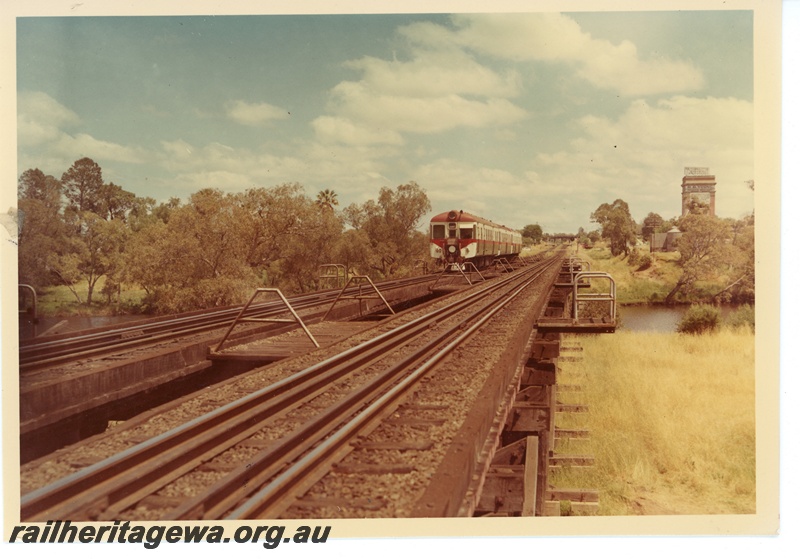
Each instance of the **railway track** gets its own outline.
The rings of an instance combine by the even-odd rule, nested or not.
[[[25,521],[66,519],[75,520],[124,518],[126,510],[239,445],[257,449],[248,459],[218,477],[217,481],[165,511],[163,518],[188,519],[277,517],[351,450],[352,437],[370,431],[397,406],[422,377],[509,303],[546,270],[551,260],[475,290],[462,299],[449,303],[310,367],[98,463],[23,496],[21,516]],[[315,409],[301,420],[289,421],[280,436],[265,436],[265,432],[275,432],[276,424],[304,406]],[[313,404],[316,397],[337,395],[334,403],[317,409]]]
[[[21,344],[19,351],[19,366],[22,373],[79,360],[131,349],[184,336],[206,332],[229,326],[231,322],[241,312],[241,306],[189,316],[182,317],[82,334],[58,339],[32,340]],[[295,310],[303,310],[332,302],[342,290],[332,289],[294,297],[289,300]],[[286,311],[280,300],[251,306],[244,316],[248,318],[258,318],[274,316]],[[431,281],[431,275],[379,283],[378,287],[383,290],[400,288]],[[356,287],[348,290],[346,294],[357,291]]]

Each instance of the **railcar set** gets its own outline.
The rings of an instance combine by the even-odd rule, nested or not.
[[[471,262],[479,268],[489,265],[496,259],[513,257],[520,253],[522,246],[522,236],[518,231],[466,212],[453,210],[433,216],[430,223],[430,257],[446,266],[451,265],[462,265],[466,262]]]

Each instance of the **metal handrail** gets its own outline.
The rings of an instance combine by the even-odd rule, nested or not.
[[[19,310],[19,314],[32,314],[33,316],[32,322],[33,328],[33,337],[36,338],[36,326],[38,322],[37,309],[37,295],[35,290],[33,286],[26,284],[18,284],[18,290],[29,290],[32,296],[32,307],[29,309]]]
[[[324,264],[319,266],[319,279],[336,279],[335,287],[340,287],[340,279],[346,283],[348,279],[348,273],[346,267],[341,264]]]
[[[334,300],[331,306],[322,318],[324,322],[328,315],[340,299],[355,299],[359,300],[359,312],[361,315],[361,300],[368,298],[378,298],[383,301],[383,302],[392,314],[396,314],[384,297],[369,277],[364,275],[353,275],[348,281]],[[378,296],[362,295],[361,289],[363,284],[359,282],[358,285],[359,291],[358,295],[351,295],[345,296],[344,294],[346,290],[354,280],[366,280]]]
[[[257,288],[251,298],[243,307],[219,343],[214,350],[216,352],[220,351],[224,343],[238,323],[247,322],[263,322],[286,323],[298,323],[317,348],[321,347],[320,346],[297,313],[279,289],[273,288]],[[281,300],[294,318],[290,319],[267,318],[245,317],[242,316],[255,299],[259,293],[265,293],[267,292],[273,292],[277,293]]]
[[[505,258],[496,258],[493,260],[493,264],[496,268],[498,263],[499,264],[503,266],[504,271],[509,272],[513,271],[515,269],[514,268],[509,261]]]
[[[470,287],[474,284],[470,279],[465,273],[461,265],[455,264],[446,266],[444,270],[440,273],[435,282],[429,287],[429,291],[432,291],[445,274],[449,271],[451,271],[447,269],[451,267],[458,271],[465,280]],[[481,279],[481,281],[487,281],[478,269],[473,262],[464,262],[463,267],[471,266]],[[470,270],[470,277],[472,273]]]
[[[616,285],[612,276],[605,272],[598,272],[584,271],[575,273],[573,284],[573,308],[572,319],[578,319],[578,302],[603,301],[610,301],[610,319],[616,320]],[[608,293],[591,293],[583,292],[579,295],[578,287],[581,279],[592,279],[590,278],[608,279],[610,283]]]

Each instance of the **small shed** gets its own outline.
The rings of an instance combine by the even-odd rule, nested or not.
[[[671,252],[677,250],[677,241],[683,233],[675,226],[665,233],[652,233],[650,241],[650,252]]]

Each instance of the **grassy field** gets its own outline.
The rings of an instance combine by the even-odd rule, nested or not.
[[[566,343],[583,346],[582,361],[562,361],[559,383],[583,385],[582,393],[564,393],[558,398],[566,403],[589,403],[589,414],[559,415],[557,426],[590,428],[591,439],[559,443],[557,453],[594,454],[596,465],[591,468],[567,468],[557,472],[552,480],[555,486],[601,490],[600,515],[671,514],[734,514],[755,512],[755,422],[754,335],[747,329],[725,330],[700,336],[662,333],[619,332],[613,335],[571,337]]]
[[[79,282],[73,287],[81,299],[81,304],[67,286],[56,286],[45,288],[37,294],[37,309],[39,316],[89,316],[125,314],[127,309],[133,310],[134,314],[144,295],[144,291],[132,286],[123,285],[119,305],[114,302],[110,306],[106,304],[106,297],[101,294],[105,278],[101,277],[95,286],[93,294],[93,302],[91,306],[85,305],[88,290],[86,281]]]

